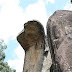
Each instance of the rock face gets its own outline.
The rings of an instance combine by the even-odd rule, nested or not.
[[[42,70],[43,63],[44,59],[44,55],[45,45],[45,36],[43,27],[39,22],[35,21],[28,21],[28,22],[24,24],[24,30],[18,35],[17,39],[18,41],[21,45],[25,51],[25,58],[24,62],[25,60],[24,65],[24,71],[22,72],[41,72]]]
[[[52,63],[51,56],[48,44],[47,37],[46,35],[45,37],[45,47],[44,60],[42,70],[42,72],[50,72],[50,68]]]
[[[52,60],[52,64],[50,70],[50,72],[72,72],[72,11],[60,10],[59,10],[55,12],[54,13],[49,19],[47,23],[47,32],[48,42],[50,50]]]

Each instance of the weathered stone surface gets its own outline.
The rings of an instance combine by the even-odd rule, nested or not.
[[[21,45],[25,51],[25,58],[24,67],[24,71],[22,72],[41,72],[42,70],[43,63],[44,59],[44,55],[45,43],[45,39],[44,41],[45,36],[43,27],[39,22],[35,21],[30,21],[25,24],[24,25],[24,31],[23,31],[18,35],[17,39],[18,41]]]
[[[50,68],[52,63],[50,51],[49,51],[46,58],[44,55],[44,60],[42,70],[42,72],[50,72]]]
[[[46,35],[45,37],[45,47],[44,60],[42,70],[42,72],[50,72],[50,68],[52,63],[51,56],[48,44],[47,37]]]
[[[59,10],[55,12],[54,13],[49,19],[47,25],[47,34],[50,51],[52,60],[52,64],[53,63],[51,67],[50,72],[72,72],[72,11],[60,10]]]

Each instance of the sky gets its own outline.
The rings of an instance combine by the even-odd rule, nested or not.
[[[7,49],[5,51],[6,56],[5,61],[6,62],[8,62],[8,65],[12,68],[16,69],[16,72],[22,72],[23,68],[25,53],[21,46],[20,45],[17,41],[16,38],[19,33],[20,33],[24,26],[24,22],[25,24],[26,22],[31,20],[35,20],[39,21],[44,27],[45,31],[46,34],[46,27],[48,19],[56,10],[71,10],[72,12],[72,3],[71,5],[70,0],[0,0],[0,39],[3,39],[6,45],[7,45]]]

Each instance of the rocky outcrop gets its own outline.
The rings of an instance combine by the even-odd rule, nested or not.
[[[28,22],[24,24],[24,30],[22,30],[22,31],[17,37],[17,39],[18,41],[25,51],[25,56],[24,65],[23,72],[72,72],[72,11],[60,10],[56,11],[55,11],[53,15],[49,17],[51,18],[48,19],[47,26],[47,37],[45,37],[43,26],[38,22],[36,21],[28,21]],[[51,54],[51,58],[50,56]]]
[[[52,60],[52,64],[50,70],[50,72],[72,72],[72,11],[60,10],[59,10],[55,12],[54,13],[49,19],[47,23],[47,34],[48,42],[50,50]]]
[[[44,58],[45,42],[45,38],[44,40],[45,36],[43,27],[39,22],[35,21],[30,21],[24,24],[24,29],[17,37],[17,39],[18,41],[25,51],[25,58],[24,62],[25,60],[24,65],[24,71],[22,72],[41,72],[42,70]]]
[[[51,56],[48,44],[47,37],[46,35],[45,37],[45,47],[44,60],[42,70],[42,72],[50,72],[50,68],[52,63]]]

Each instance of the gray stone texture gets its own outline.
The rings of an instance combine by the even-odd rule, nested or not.
[[[56,10],[52,16],[51,15],[47,23],[47,35],[49,47],[51,55],[52,61],[52,65],[50,69],[50,72],[72,72],[72,11],[60,10],[57,11]]]

